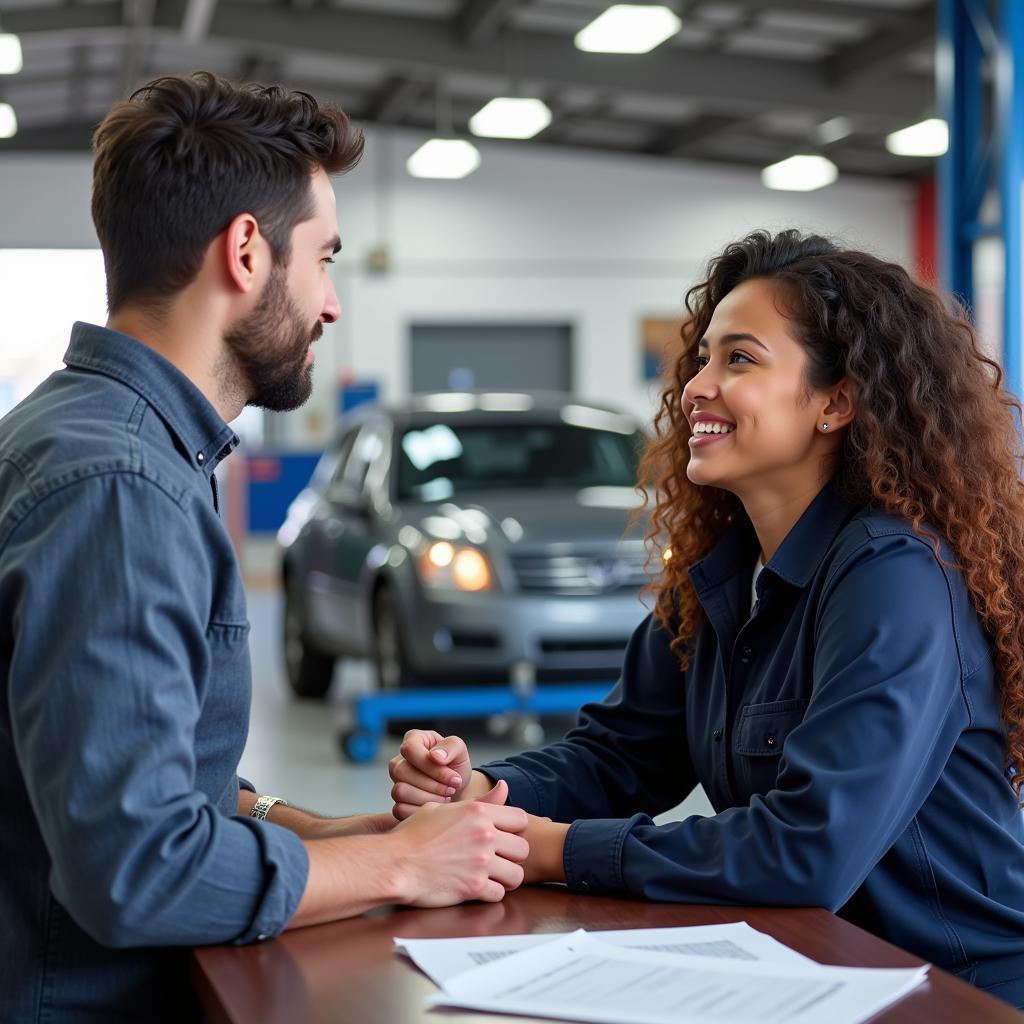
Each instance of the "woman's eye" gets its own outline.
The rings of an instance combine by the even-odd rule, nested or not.
[[[730,353],[729,362],[730,364],[739,359],[749,363],[753,363],[753,360],[743,352],[737,350]]]
[[[330,257],[326,257],[322,262],[325,264],[332,264],[332,266],[335,262],[334,258]]]
[[[697,356],[695,362],[696,367],[698,371],[702,370],[709,362],[708,358],[705,356]]]

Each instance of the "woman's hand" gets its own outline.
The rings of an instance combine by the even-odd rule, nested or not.
[[[435,731],[411,730],[404,737],[398,754],[389,763],[389,774],[393,783],[391,795],[394,802],[393,815],[400,820],[405,819],[426,803],[458,802],[477,799],[492,790],[493,780],[482,773],[473,771],[468,749],[464,741],[458,736],[443,737]]]

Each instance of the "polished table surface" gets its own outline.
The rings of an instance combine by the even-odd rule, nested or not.
[[[499,1021],[523,1021],[527,1018],[424,1007],[425,998],[437,987],[406,959],[393,951],[393,937],[422,938],[606,929],[668,927],[743,921],[822,963],[866,967],[904,967],[917,965],[922,961],[823,910],[730,907],[657,904],[570,894],[562,886],[522,888],[498,904],[472,904],[436,910],[386,908],[355,919],[289,932],[272,941],[245,947],[217,946],[195,949],[193,979],[211,1022],[238,1024],[403,1024],[451,1019],[463,1024],[492,1024]],[[1010,1022],[1021,1024],[1022,1016],[1010,1007],[933,967],[924,984],[871,1020],[888,1024],[968,1024]]]

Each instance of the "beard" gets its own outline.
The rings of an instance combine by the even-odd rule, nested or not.
[[[294,410],[306,402],[312,392],[312,365],[306,362],[308,347],[322,335],[322,326],[319,319],[313,327],[307,326],[288,292],[285,267],[274,265],[263,293],[252,312],[234,323],[224,336],[224,341],[241,371],[244,378],[247,405],[277,412]]]

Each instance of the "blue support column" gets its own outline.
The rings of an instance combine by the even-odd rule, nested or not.
[[[997,236],[1003,239],[1005,256],[1002,359],[1008,388],[1019,396],[1024,394],[1022,375],[1022,294],[1024,275],[1021,252],[1024,175],[1024,0],[994,0],[995,9],[984,0],[938,0],[937,83],[939,111],[950,127],[949,149],[938,165],[940,229],[940,269],[943,285],[973,312],[975,300],[974,273],[974,244],[982,237]],[[999,213],[996,218],[982,219],[984,199],[993,188],[999,192]],[[992,90],[986,84],[986,64],[991,73]]]
[[[1022,191],[1024,187],[1024,4],[1019,0],[1002,0],[1002,11],[996,86],[1001,160],[1000,187],[1003,236],[1005,248],[1004,308],[1004,351],[1003,362],[1009,389],[1019,396],[1023,395],[1022,356],[1024,269],[1022,262]]]

